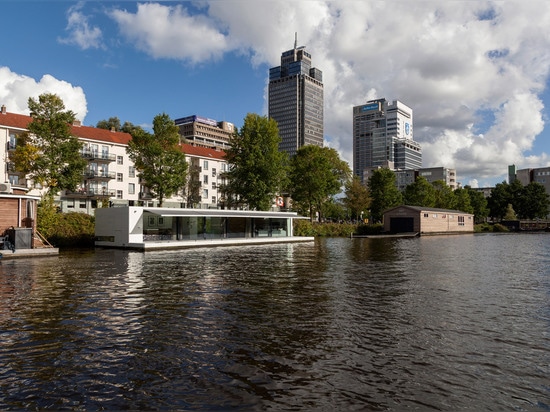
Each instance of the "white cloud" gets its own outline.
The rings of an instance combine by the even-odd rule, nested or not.
[[[67,13],[68,21],[66,31],[69,32],[69,36],[65,38],[58,38],[59,43],[75,45],[84,50],[91,48],[102,48],[102,31],[97,27],[91,27],[86,16],[82,14],[80,10],[82,9],[84,2],[80,2],[69,8]]]
[[[118,23],[121,33],[139,49],[156,58],[165,58],[186,60],[195,63],[221,57],[228,47],[226,36],[218,30],[215,23],[211,18],[201,15],[192,16],[187,12],[186,8],[180,5],[172,6],[165,6],[153,3],[139,4],[135,14],[122,10],[117,9],[110,12],[110,16]]]
[[[58,95],[63,101],[67,110],[71,110],[76,113],[76,118],[83,121],[87,113],[87,102],[83,91],[81,87],[74,86],[65,81],[59,80],[48,74],[44,75],[38,82],[34,79],[28,76],[12,72],[9,68],[0,66],[0,103],[5,105],[9,112],[29,115],[28,104],[29,97],[35,98],[44,93],[53,93]]]
[[[352,107],[373,98],[398,99],[414,109],[415,139],[423,145],[424,165],[454,167],[464,182],[473,181],[484,183],[505,174],[508,164],[542,166],[548,164],[548,154],[526,155],[544,128],[542,97],[550,71],[550,37],[543,34],[539,28],[550,26],[550,10],[544,1],[518,2],[424,1],[366,2],[350,0],[293,2],[272,0],[258,1],[227,0],[204,2],[199,14],[180,5],[169,6],[152,3],[138,5],[136,14],[120,10],[111,11],[111,17],[116,20],[123,35],[137,47],[155,58],[180,59],[194,64],[222,57],[224,53],[233,52],[248,54],[254,67],[266,67],[278,65],[281,52],[291,48],[297,31],[299,45],[305,45],[313,57],[313,65],[323,71],[325,90],[325,134],[330,145],[338,149],[348,162],[352,160]]]

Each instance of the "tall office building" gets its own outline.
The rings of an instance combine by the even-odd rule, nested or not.
[[[304,46],[297,47],[297,40],[295,40],[294,48],[283,53],[281,57],[281,65],[270,69],[269,74],[268,116],[278,122],[279,133],[282,140],[279,147],[279,151],[286,151],[290,156],[294,155],[299,148],[305,145],[312,145],[323,146],[324,131],[323,126],[323,112],[324,96],[322,78],[322,71],[311,66],[311,55],[306,51]]]
[[[420,144],[413,140],[413,112],[411,108],[399,101],[388,102],[384,99],[370,100],[366,104],[353,107],[353,164],[354,174],[360,177],[364,184],[373,168],[386,167],[393,170],[414,169],[422,168],[422,153]]]

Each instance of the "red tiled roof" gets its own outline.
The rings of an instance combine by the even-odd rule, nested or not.
[[[124,132],[113,132],[109,130],[86,126],[79,126],[71,125],[71,133],[73,136],[85,139],[96,140],[112,143],[126,145],[131,139],[131,135]],[[25,115],[17,114],[7,112],[9,113],[0,113],[0,126],[5,126],[14,128],[27,129],[29,124],[32,120],[32,117]]]
[[[224,159],[225,153],[224,151],[210,148],[195,146],[188,144],[182,144],[181,147],[183,152],[188,155],[215,159],[222,160]]]

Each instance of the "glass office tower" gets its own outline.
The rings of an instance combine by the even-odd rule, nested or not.
[[[422,168],[422,151],[419,143],[413,141],[413,113],[411,108],[398,101],[388,102],[384,99],[370,100],[365,104],[353,107],[353,166],[354,174],[360,177],[365,184],[365,178],[371,170],[380,167],[386,167],[394,170],[413,169]]]
[[[324,101],[322,77],[322,71],[311,66],[311,56],[303,47],[297,47],[297,42],[295,42],[294,48],[283,53],[281,57],[281,65],[270,69],[269,74],[269,86],[268,113],[269,117],[277,121],[281,140],[279,150],[285,151],[292,157],[299,148],[305,145],[314,145],[323,146],[324,135],[323,124],[323,107]]]

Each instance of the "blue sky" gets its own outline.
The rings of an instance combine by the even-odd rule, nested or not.
[[[375,98],[398,99],[414,109],[414,138],[422,144],[424,167],[441,166],[456,168],[460,183],[483,187],[504,181],[509,163],[521,168],[550,166],[550,129],[546,126],[550,96],[547,86],[550,69],[550,8],[545,0],[493,2],[473,1],[357,1],[224,0],[183,2],[90,1],[86,2],[0,0],[4,35],[0,47],[0,102],[11,112],[27,113],[27,99],[45,92],[57,93],[87,126],[112,116],[147,127],[158,113],[168,113],[173,119],[193,114],[228,121],[240,127],[247,112],[267,114],[266,94],[268,68],[279,64],[280,54],[293,46],[295,31],[299,42],[312,54],[313,65],[323,71],[325,90],[325,142],[339,151],[343,159],[352,163],[352,107]]]

